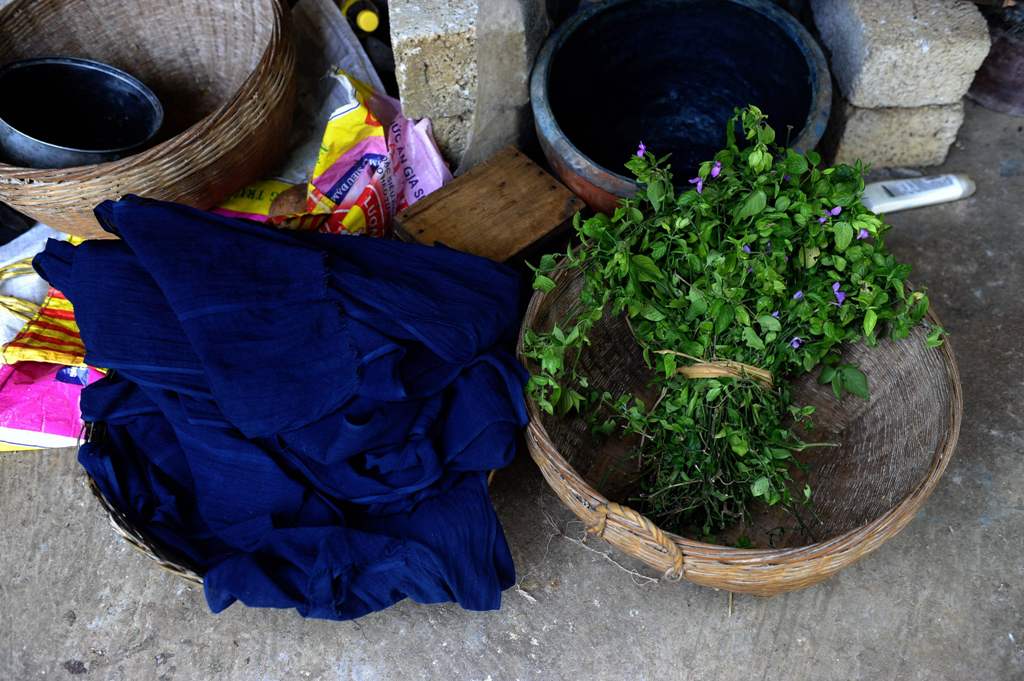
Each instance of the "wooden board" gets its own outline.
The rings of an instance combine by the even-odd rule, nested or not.
[[[513,147],[507,147],[493,157],[402,212],[395,218],[395,233],[400,238],[430,245],[442,243],[451,248],[500,261],[508,260],[543,239],[561,230],[584,204],[547,172]]]

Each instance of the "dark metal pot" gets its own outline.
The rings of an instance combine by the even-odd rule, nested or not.
[[[831,81],[827,63],[818,45],[796,19],[767,0],[614,0],[584,8],[562,25],[548,40],[540,52],[532,74],[531,95],[536,127],[543,151],[558,176],[594,209],[611,213],[620,197],[630,196],[637,190],[634,181],[619,171],[642,140],[656,156],[671,152],[675,180],[684,185],[701,161],[710,159],[725,143],[725,126],[735,107],[755,104],[767,113],[781,143],[803,150],[814,148],[825,131],[831,107]]]
[[[0,67],[0,161],[19,166],[37,168],[61,168],[101,163],[119,159],[140,150],[153,140],[163,123],[163,109],[157,97],[140,81],[128,74],[106,64],[85,59],[56,57],[21,60]]]
[[[976,75],[975,79],[968,93],[968,97],[988,109],[1016,116],[1024,116],[1024,33],[1000,26],[993,26],[991,30],[992,34],[992,45],[989,53]]]

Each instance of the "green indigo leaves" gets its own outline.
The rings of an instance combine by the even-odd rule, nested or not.
[[[702,164],[686,190],[676,190],[666,160],[648,152],[627,162],[642,188],[633,198],[622,200],[613,214],[573,220],[582,245],[558,258],[545,255],[536,269],[535,288],[548,293],[556,287],[556,270],[584,278],[578,304],[550,332],[526,331],[523,351],[533,371],[527,390],[540,408],[556,416],[576,412],[588,419],[595,437],[631,437],[644,469],[641,493],[630,501],[667,529],[708,537],[750,517],[752,503],[792,507],[812,500],[812,489],[793,481],[794,454],[808,447],[793,429],[811,416],[814,408],[793,405],[788,381],[820,367],[819,380],[839,395],[869,398],[869,379],[856,366],[840,363],[843,343],[876,343],[884,335],[901,340],[926,317],[928,296],[906,288],[909,267],[896,261],[883,242],[888,226],[859,203],[864,184],[860,165],[822,168],[816,152],[800,153],[774,145],[775,135],[756,106],[737,111],[726,130],[727,147]],[[603,317],[625,317],[648,365],[654,402],[595,389],[579,358],[590,342],[590,331]],[[686,378],[678,370],[696,360],[738,362],[772,372],[771,389],[749,377]],[[927,344],[940,345],[943,331],[933,327]]]

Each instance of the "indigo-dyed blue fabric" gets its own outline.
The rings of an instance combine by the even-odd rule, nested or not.
[[[452,600],[474,611],[500,607],[500,592],[514,583],[512,558],[487,494],[486,473],[511,461],[518,432],[527,420],[522,394],[526,373],[505,349],[518,326],[517,275],[502,265],[450,250],[366,238],[285,232],[176,205],[129,197],[96,208],[103,227],[122,238],[74,245],[52,241],[34,263],[41,274],[73,302],[89,362],[115,371],[83,391],[82,410],[87,421],[104,423],[97,438],[82,447],[79,459],[109,499],[159,542],[181,554],[203,571],[207,601],[216,613],[238,600],[252,606],[293,607],[306,616],[347,620],[390,605],[407,596],[425,604]]]

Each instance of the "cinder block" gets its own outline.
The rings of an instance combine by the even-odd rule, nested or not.
[[[477,49],[476,26],[478,4],[477,0],[392,0],[389,4],[392,44],[395,56],[396,70],[404,114],[411,118],[430,117],[436,142],[448,159],[457,163],[467,146],[476,99],[477,79]]]
[[[813,15],[823,41],[831,54],[831,66],[840,89],[848,101],[859,108],[914,107],[957,103],[970,87],[974,74],[989,51],[990,42],[987,24],[976,6],[968,0],[811,0]]]
[[[507,144],[521,144],[530,130],[529,77],[535,56],[549,29],[545,0],[391,0],[389,6],[396,71],[404,113],[413,118],[431,118],[436,141],[450,163],[460,172],[488,158]]]
[[[944,162],[949,148],[954,141],[964,118],[963,103],[909,108],[860,108],[844,102],[834,114],[838,119],[830,145],[834,153],[836,163],[852,163],[858,159],[873,167],[912,166],[938,165]]]

